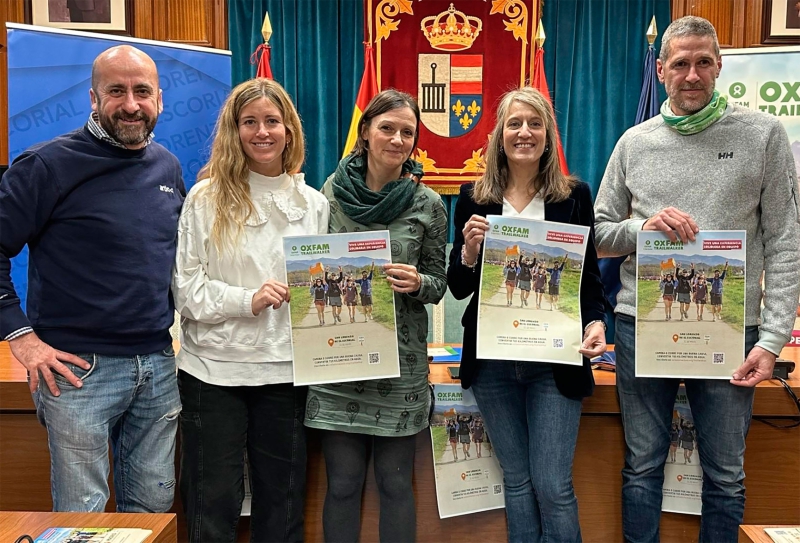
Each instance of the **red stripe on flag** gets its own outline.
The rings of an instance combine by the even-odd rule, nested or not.
[[[450,61],[451,59],[451,67],[457,67],[455,68],[466,67],[482,67],[482,62],[483,58],[482,55],[452,55]]]
[[[355,105],[363,112],[371,100],[378,92],[376,72],[374,61],[373,48],[368,44],[365,48],[365,65],[361,83]]]
[[[543,48],[537,48],[535,55],[535,66],[531,86],[537,89],[550,103],[552,108],[552,103],[544,71],[543,52]],[[561,169],[564,175],[569,175],[569,172],[566,160],[557,126],[554,126],[556,134],[557,144],[557,152]]]
[[[479,82],[451,82],[451,94],[454,95],[482,95],[482,82],[478,81]]]

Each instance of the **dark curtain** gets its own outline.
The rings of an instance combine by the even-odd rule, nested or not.
[[[660,48],[660,37],[670,20],[669,0],[546,0],[543,11],[543,20],[547,37],[544,47],[546,73],[570,170],[591,185],[595,193],[609,157],[617,140],[626,129],[633,126],[642,85],[642,66],[647,49],[646,30],[652,16],[656,16],[659,34],[656,44],[656,54]],[[249,64],[250,55],[262,41],[260,30],[265,11],[269,11],[274,33],[271,41],[273,74],[294,99],[303,120],[307,144],[307,155],[304,170],[309,184],[319,188],[334,169],[341,155],[363,69],[363,1],[357,0],[229,0],[229,41],[232,52],[233,84],[255,75],[255,66]],[[444,196],[446,208],[452,211],[457,196]],[[663,87],[659,86],[659,100],[665,99]],[[450,242],[453,238],[452,222],[447,233]]]
[[[260,32],[265,12],[269,12],[273,33],[271,40],[271,65],[275,80],[284,86],[294,101],[302,120],[306,141],[306,161],[303,168],[309,185],[319,188],[334,170],[342,154],[363,69],[363,49],[364,33],[363,2],[357,0],[228,0],[229,42],[232,53],[232,84],[237,84],[255,76],[255,65],[250,65],[250,55],[263,40]]]
[[[544,45],[546,74],[570,171],[589,183],[596,194],[609,157],[617,141],[624,131],[634,125],[642,84],[643,61],[648,48],[645,31],[655,14],[659,34],[655,43],[656,55],[660,49],[661,36],[670,21],[670,0],[546,0],[543,10],[543,22],[547,38]],[[666,98],[663,87],[659,85],[659,102]]]

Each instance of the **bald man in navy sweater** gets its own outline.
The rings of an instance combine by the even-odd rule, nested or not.
[[[127,44],[103,51],[93,62],[90,96],[93,112],[84,127],[28,149],[15,160],[0,182],[0,337],[9,342],[13,355],[28,369],[30,386],[39,417],[48,432],[51,461],[51,486],[54,511],[103,511],[108,500],[109,438],[113,449],[117,512],[161,512],[171,509],[175,485],[174,462],[175,436],[181,407],[176,380],[174,353],[169,332],[175,310],[169,289],[176,246],[177,222],[185,194],[179,161],[153,139],[152,132],[163,106],[156,66],[150,57]],[[26,315],[10,279],[11,260],[27,244],[29,248],[29,282]]]

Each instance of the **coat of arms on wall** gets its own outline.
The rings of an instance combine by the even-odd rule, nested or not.
[[[416,157],[424,166],[426,184],[442,194],[457,194],[461,183],[477,180],[482,173],[484,148],[495,121],[497,103],[502,93],[527,83],[532,71],[534,39],[539,16],[539,0],[365,0],[366,16],[375,40],[377,79],[379,89],[397,88],[415,96],[421,109],[420,137]]]

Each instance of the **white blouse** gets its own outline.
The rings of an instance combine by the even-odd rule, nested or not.
[[[214,209],[208,197],[209,179],[200,181],[191,190],[185,201],[179,224],[177,253],[172,289],[176,307],[181,316],[181,349],[177,357],[178,368],[207,383],[226,386],[251,386],[291,382],[293,377],[289,306],[284,303],[277,311],[268,306],[258,316],[252,315],[252,297],[267,279],[286,282],[285,261],[282,244],[282,236],[324,234],[328,232],[329,203],[322,194],[305,184],[303,174],[283,174],[277,177],[267,177],[250,171],[250,192],[256,211],[245,223],[244,231],[234,251],[219,253],[210,238],[214,217]]]

